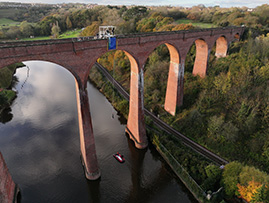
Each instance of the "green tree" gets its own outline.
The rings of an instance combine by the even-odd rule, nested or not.
[[[19,37],[21,36],[21,32],[19,28],[20,27],[15,26],[11,26],[6,33],[6,37],[10,39],[20,38]]]
[[[219,183],[221,179],[222,172],[220,168],[218,166],[211,164],[207,166],[206,166],[205,170],[207,177],[202,186],[204,190],[211,190],[219,188]]]
[[[54,23],[55,25],[57,20],[55,17],[51,16],[47,16],[41,20],[38,24],[38,25],[40,28],[40,35],[44,36],[48,36],[50,35],[52,30],[51,29]]]
[[[34,30],[31,24],[30,25],[27,21],[23,21],[20,25],[20,30],[23,36],[27,37],[31,37],[29,36],[34,35]]]
[[[51,33],[53,38],[58,38],[61,31],[61,30],[58,24],[58,21],[56,21],[55,25],[54,23],[51,29]]]
[[[124,11],[123,18],[126,21],[132,20],[130,19],[135,19],[135,23],[136,22],[147,14],[147,7],[141,6],[135,6],[129,9],[125,12]]]
[[[82,31],[80,35],[83,36],[93,36],[97,34],[98,32],[99,26],[99,22],[96,21],[94,22],[90,25],[88,26]]]
[[[254,194],[252,199],[251,202],[252,203],[262,202],[267,203],[269,202],[269,192],[268,185],[267,187],[264,183],[260,188],[257,189],[255,194]]]
[[[237,189],[237,185],[239,181],[239,174],[240,174],[243,167],[243,166],[241,163],[237,162],[232,162],[226,165],[225,164],[225,168],[223,173],[223,177],[222,179],[225,191],[228,197],[233,197],[235,194],[238,188]]]
[[[71,29],[73,26],[69,16],[67,16],[66,19],[66,25],[67,29]]]
[[[6,38],[5,37],[5,35],[3,31],[1,29],[0,32],[0,39]]]

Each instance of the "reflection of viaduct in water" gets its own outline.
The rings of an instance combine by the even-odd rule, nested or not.
[[[155,195],[151,192],[155,190],[152,188],[165,188],[166,184],[170,181],[166,181],[170,178],[168,175],[163,175],[168,173],[165,173],[165,166],[163,162],[162,161],[161,166],[152,177],[151,175],[149,181],[145,180],[143,180],[143,175],[144,173],[143,169],[145,164],[146,164],[144,159],[145,159],[146,150],[139,152],[132,146],[130,146],[130,142],[128,142],[130,151],[131,153],[131,160],[129,160],[132,168],[131,181],[132,179],[132,186],[125,202],[132,203],[139,202],[143,196],[143,202],[148,202]]]
[[[144,66],[148,57],[159,45],[164,44],[168,47],[170,54],[170,64],[165,103],[165,109],[174,116],[176,110],[176,106],[182,105],[183,95],[184,61],[192,44],[196,43],[196,57],[193,70],[193,74],[203,77],[206,75],[208,59],[210,51],[216,42],[216,57],[225,57],[229,44],[240,37],[244,31],[244,27],[228,27],[226,28],[220,28],[185,31],[166,32],[156,33],[147,33],[117,37],[118,50],[123,50],[130,60],[131,68],[129,114],[126,130],[134,141],[137,148],[143,148],[147,147],[147,142],[144,118],[144,112],[143,95],[144,81],[143,76]],[[0,43],[0,68],[18,62],[30,60],[40,60],[52,62],[60,65],[69,70],[75,78],[76,83],[79,124],[81,145],[81,151],[85,168],[85,174],[88,179],[97,179],[100,175],[98,166],[94,139],[87,93],[86,89],[88,76],[91,68],[98,58],[107,52],[107,40],[96,40],[90,39],[79,41],[75,41],[71,39],[63,40],[30,41],[24,42],[6,42]]]

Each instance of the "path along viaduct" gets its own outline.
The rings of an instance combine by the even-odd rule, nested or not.
[[[137,34],[122,36],[117,36],[117,50],[123,50],[129,59],[131,67],[130,96],[128,122],[127,121],[126,131],[134,142],[137,148],[147,148],[147,141],[144,117],[144,107],[143,98],[144,80],[143,78],[144,66],[150,54],[160,45],[165,44],[169,50],[170,56],[170,63],[166,94],[164,109],[175,116],[176,107],[182,105],[183,101],[184,64],[188,51],[194,42],[196,46],[196,56],[193,69],[193,74],[205,77],[207,70],[207,65],[210,51],[216,43],[216,57],[225,57],[229,46],[233,41],[238,40],[244,31],[244,27],[227,27],[225,28],[216,28],[186,31],[162,32]],[[91,68],[100,56],[108,52],[106,39],[95,40],[91,38],[75,39],[33,41],[0,42],[0,68],[18,62],[33,60],[38,60],[52,62],[62,66],[71,72],[75,79],[80,137],[81,151],[85,172],[87,178],[93,180],[100,177],[100,171],[98,166],[92,124],[88,97],[86,89],[88,76]]]

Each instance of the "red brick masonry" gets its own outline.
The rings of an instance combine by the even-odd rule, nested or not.
[[[17,202],[17,196],[18,190],[16,185],[13,181],[3,157],[1,151],[0,154],[0,202],[3,203],[12,203]]]

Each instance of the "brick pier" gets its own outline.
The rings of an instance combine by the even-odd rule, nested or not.
[[[19,190],[17,186],[12,179],[8,169],[1,152],[0,153],[0,202],[3,203],[17,203],[17,197]]]

